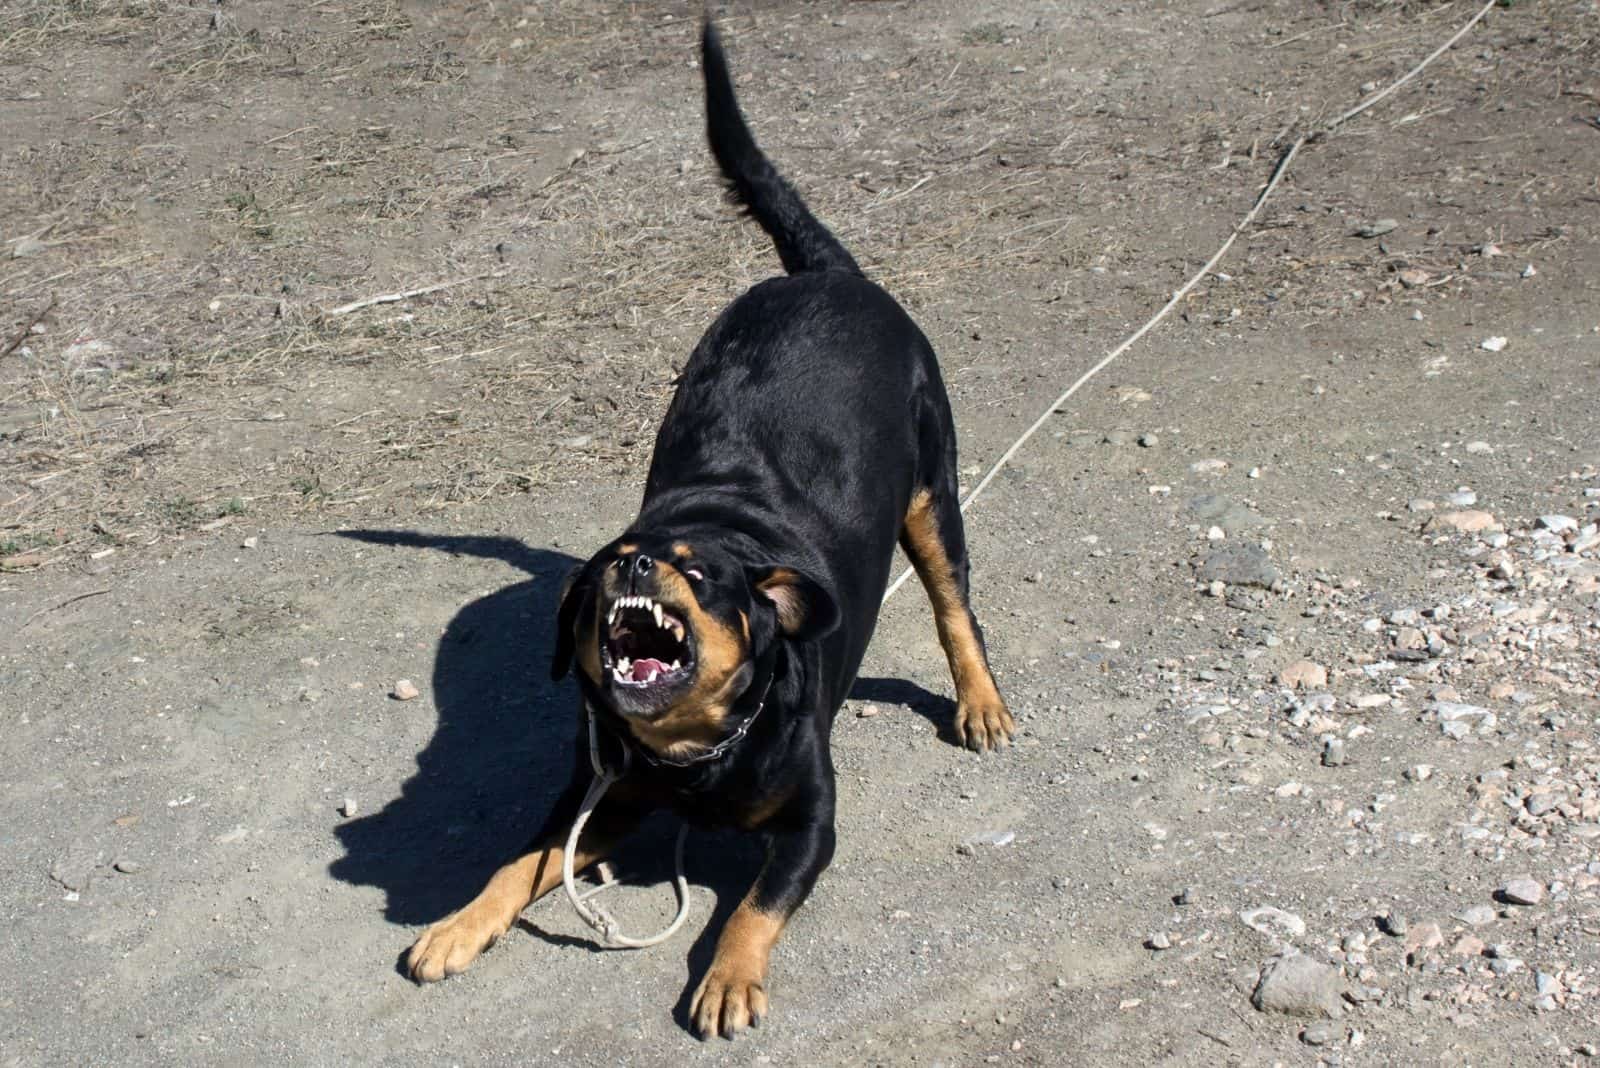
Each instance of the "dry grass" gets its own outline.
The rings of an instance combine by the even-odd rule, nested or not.
[[[0,261],[0,341],[53,298],[56,308],[0,367],[0,541],[20,568],[262,515],[419,513],[641,468],[676,374],[700,330],[729,298],[776,266],[763,235],[728,210],[701,150],[693,78],[683,74],[694,28],[640,5],[560,3],[535,9],[469,4],[436,26],[418,27],[393,0],[300,2],[273,23],[164,0],[24,2],[0,11],[0,54],[17,60],[0,89],[73,78],[92,46],[124,57],[130,90],[106,108],[75,99],[65,135],[43,138],[20,110],[18,149],[0,157],[0,240],[41,242],[40,253]],[[1034,300],[1048,317],[1057,301],[1143,300],[1186,266],[1180,249],[1215,240],[1264,176],[1303,99],[1334,107],[1317,81],[1349,81],[1322,61],[1331,42],[1357,46],[1362,71],[1413,54],[1451,4],[1341,6],[1343,25],[1253,57],[1263,92],[1229,109],[1135,95],[1142,69],[1131,57],[1099,73],[1100,88],[1046,78],[1063,46],[1051,35],[979,21],[950,42],[911,41],[873,8],[851,9],[851,19],[876,19],[887,62],[859,69],[847,30],[828,38],[838,64],[790,62],[815,20],[766,18],[731,26],[756,126],[821,216],[832,221],[878,279],[917,311]],[[1349,247],[1340,212],[1363,210],[1363,191],[1333,188],[1318,215],[1275,209],[1233,274],[1324,314],[1349,306],[1341,293],[1391,282],[1398,259]],[[459,286],[334,317],[326,309],[356,298],[448,280]],[[1231,321],[1236,289],[1197,294],[1191,316]],[[1436,109],[1461,98],[1464,62],[1441,67]],[[1282,6],[1280,39],[1323,23]],[[635,87],[629,108],[596,103],[599,85]],[[1508,62],[1504,82],[1547,76]],[[1551,40],[1594,40],[1581,21]],[[1580,53],[1562,46],[1551,52],[1567,71]],[[1259,299],[1241,313],[1247,320],[1273,311]],[[1358,137],[1336,152],[1373,150]]]

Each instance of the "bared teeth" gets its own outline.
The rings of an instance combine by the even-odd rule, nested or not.
[[[651,607],[654,620],[659,630],[663,625],[663,609],[659,603],[653,603]]]

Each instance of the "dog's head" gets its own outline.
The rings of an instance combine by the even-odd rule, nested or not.
[[[829,593],[798,568],[772,563],[746,564],[712,541],[628,535],[600,551],[570,577],[559,612],[552,677],[563,678],[575,660],[597,696],[633,726],[715,727],[731,704],[752,682],[757,664],[775,641],[819,639],[837,624],[838,609]]]

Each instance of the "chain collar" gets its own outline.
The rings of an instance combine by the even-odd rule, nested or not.
[[[625,752],[632,749],[645,763],[658,767],[688,768],[711,762],[723,756],[743,739],[763,710],[779,673],[775,668],[769,677],[754,712],[741,723],[733,733],[711,748],[682,759],[676,759],[655,753],[648,747],[637,742],[625,728],[621,731],[614,731]],[[588,713],[592,720],[598,722],[598,715],[586,699]]]

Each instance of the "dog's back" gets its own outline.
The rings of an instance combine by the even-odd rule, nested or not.
[[[838,593],[844,623],[829,640],[838,689],[849,685],[873,628],[899,530],[915,489],[947,463],[950,416],[933,349],[912,320],[889,294],[864,277],[852,255],[812,213],[758,147],[740,112],[718,35],[708,22],[702,39],[709,144],[735,197],[771,237],[788,274],[760,283],[736,299],[714,322],[691,354],[657,437],[638,527],[705,525],[746,534],[754,544],[781,548]]]

